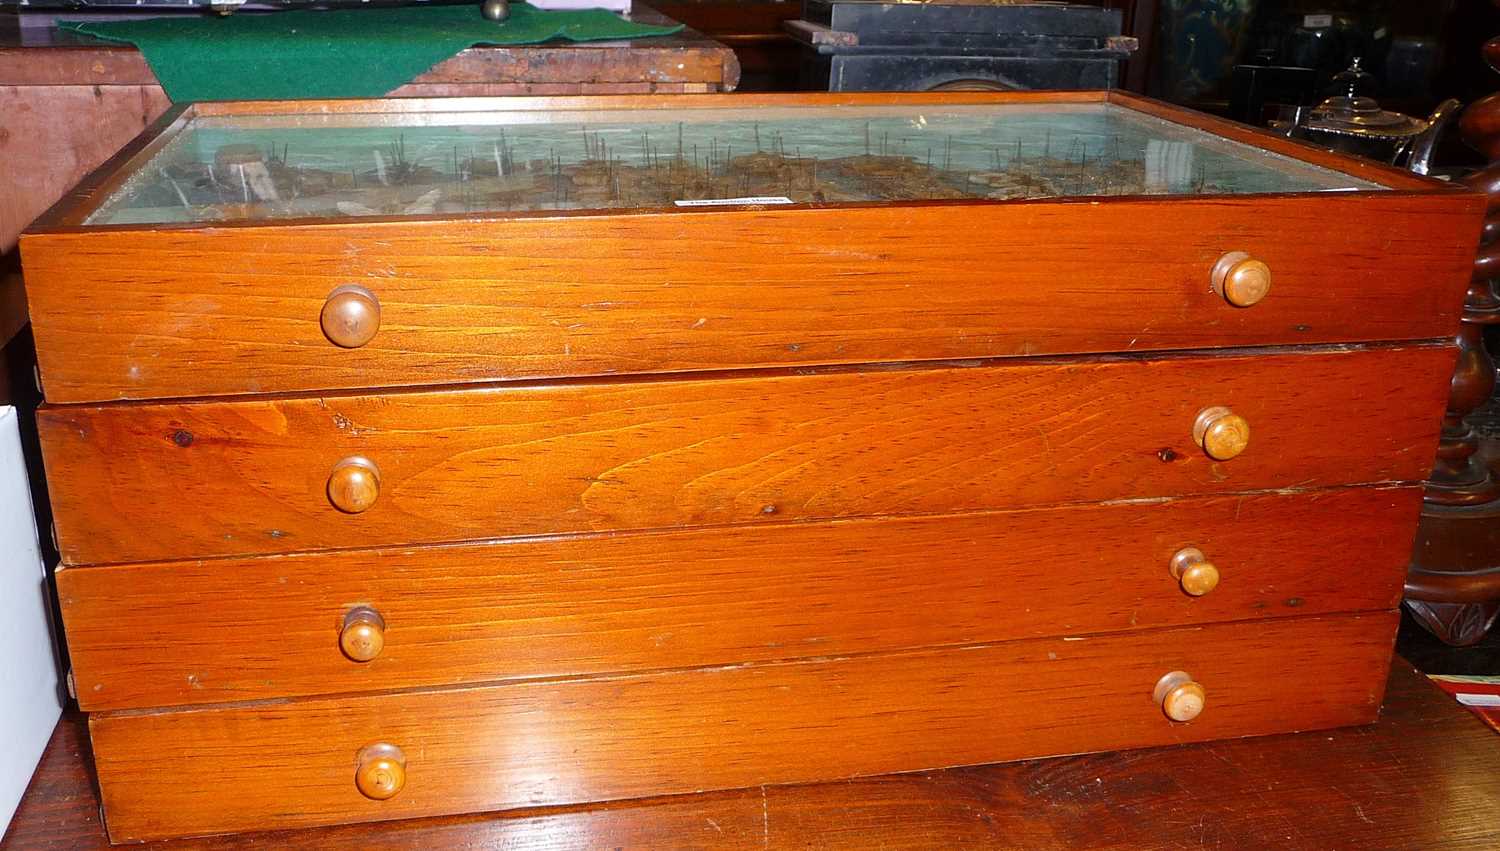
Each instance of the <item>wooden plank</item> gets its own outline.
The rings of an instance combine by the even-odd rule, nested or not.
[[[515,47],[477,46],[460,52],[391,92],[391,97],[410,97],[423,86],[442,85],[461,91],[464,86],[501,83],[520,84],[581,84],[584,94],[601,95],[609,93],[594,86],[627,83],[662,84],[701,83],[733,90],[737,66],[730,48],[699,36],[690,41],[675,37],[654,47],[649,40],[603,44],[532,45]]]
[[[1138,632],[1076,640],[1054,639],[842,659],[511,684],[479,688],[280,702],[177,712],[94,714],[90,720],[97,769],[112,840],[127,841],[172,835],[286,827],[613,799],[763,784],[792,783],[1133,746],[1157,745],[1366,723],[1376,718],[1397,618],[1391,614],[1266,621],[1178,630]],[[395,744],[408,755],[405,789],[385,802],[365,799],[353,785],[357,753],[375,741]],[[1207,709],[1190,724],[1171,723],[1151,697],[1158,678],[1172,670],[1188,671],[1207,689]]]
[[[1014,91],[996,92],[838,92],[735,93],[732,98],[709,95],[678,98],[649,98],[598,96],[560,99],[546,98],[465,99],[463,103],[439,99],[387,101],[372,99],[277,101],[206,102],[198,105],[206,115],[285,115],[292,111],[320,114],[471,112],[522,110],[527,111],[581,110],[714,109],[736,110],[785,106],[938,106],[1006,103],[1102,103],[1108,100],[1108,92],[1083,90],[1061,91]]]
[[[1080,630],[1098,632],[1396,607],[1422,490],[1404,488],[1194,499],[1162,504],[1114,504],[959,516],[579,537],[567,539],[61,570],[57,578],[79,703],[86,710],[138,708],[859,653],[1037,637]],[[338,648],[345,614],[357,606],[373,607],[384,621],[384,649],[372,662],[351,662]],[[1167,569],[1173,554],[1187,545],[1204,550],[1221,572],[1220,586],[1202,598],[1185,595]]]
[[[636,95],[657,94],[700,93],[718,91],[717,85],[708,83],[690,83],[634,81],[630,82],[582,82],[412,83],[401,87],[391,97],[423,97],[427,98],[484,96],[488,97],[580,95],[592,94],[632,94]]]
[[[0,85],[0,182],[0,254],[15,249],[20,232],[79,181],[149,125],[170,105],[158,88],[137,86],[65,86],[42,88]]]
[[[1190,847],[1211,839],[1233,847],[1320,851],[1331,848],[1490,849],[1500,845],[1500,738],[1397,658],[1378,723],[1348,729],[888,776],[823,784],[769,787],[638,800],[602,806],[561,807],[150,843],[145,851],[223,851],[271,847],[327,851],[376,846],[391,849],[504,848],[513,851],[556,851],[560,848],[787,849],[904,849],[1022,847],[1039,851]],[[59,727],[2,844],[7,851],[108,851],[82,718],[70,714]],[[1162,790],[1200,790],[1202,794],[1173,794]]]
[[[0,37],[0,80],[8,86],[46,88],[97,87],[149,87],[165,99],[157,78],[138,49],[122,44],[100,43],[96,46],[72,46],[52,45],[36,47],[13,44]]]
[[[1006,365],[727,376],[605,383],[564,383],[355,396],[44,408],[38,415],[48,479],[64,561],[81,564],[429,543],[520,535],[954,512],[1078,502],[1422,480],[1432,459],[1455,350],[1433,346],[1223,356],[1010,362]],[[1250,423],[1251,447],[1232,461],[1214,462],[1193,442],[1193,420],[1211,406],[1228,406]],[[372,462],[380,480],[373,506],[353,515],[335,508],[328,493],[334,469],[351,457]]]
[[[829,45],[845,47],[857,46],[859,42],[857,33],[834,30],[825,25],[798,19],[783,21],[781,26],[797,40],[808,45]]]
[[[1457,325],[1485,201],[1479,196],[1383,193],[1169,200],[1121,199],[551,216],[455,221],[385,221],[153,231],[103,230],[27,235],[23,248],[44,386],[52,402],[278,392],[622,373],[649,373],[763,366],[1452,337]],[[325,338],[318,319],[330,291],[355,282],[381,302],[381,330],[361,348],[340,349]],[[1245,250],[1269,264],[1275,282],[1266,300],[1250,308],[1232,307],[1210,287],[1210,271],[1223,252]]]

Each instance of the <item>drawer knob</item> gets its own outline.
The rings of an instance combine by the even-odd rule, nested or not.
[[[1153,696],[1155,702],[1160,705],[1165,715],[1173,721],[1184,722],[1193,720],[1199,716],[1205,707],[1206,695],[1204,688],[1185,672],[1173,671],[1163,676],[1156,685]]]
[[[336,464],[328,479],[327,496],[334,507],[345,513],[361,513],[373,506],[377,499],[380,485],[378,468],[367,459],[355,456],[343,459]]]
[[[350,660],[363,663],[375,659],[383,651],[385,623],[382,616],[374,609],[367,607],[359,607],[352,610],[346,615],[340,634],[339,644],[343,652]]]
[[[1239,455],[1247,448],[1250,435],[1249,423],[1242,417],[1233,413],[1228,407],[1216,406],[1203,409],[1197,416],[1193,426],[1193,436],[1196,443],[1214,460],[1227,461]]]
[[[1212,271],[1211,280],[1213,289],[1230,304],[1239,307],[1248,307],[1256,304],[1265,298],[1271,288],[1271,272],[1268,265],[1244,252],[1237,251],[1224,254],[1217,262]]]
[[[1186,547],[1175,553],[1170,562],[1170,570],[1173,577],[1177,579],[1183,591],[1192,596],[1202,596],[1215,589],[1220,579],[1219,573],[1215,565],[1208,561],[1202,551],[1193,547]]]
[[[383,742],[370,745],[359,751],[356,777],[356,786],[362,794],[374,800],[386,800],[392,798],[402,790],[406,781],[406,759],[403,751],[397,746]]]
[[[365,345],[375,337],[380,325],[381,312],[379,302],[369,290],[357,285],[344,285],[336,288],[329,294],[321,311],[320,322],[323,332],[329,341],[343,348],[356,348]]]

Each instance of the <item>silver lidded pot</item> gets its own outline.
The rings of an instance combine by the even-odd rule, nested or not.
[[[1390,163],[1406,161],[1411,169],[1426,174],[1432,147],[1443,127],[1458,111],[1459,103],[1452,100],[1444,102],[1427,120],[1382,109],[1375,99],[1358,92],[1370,89],[1374,77],[1360,67],[1360,59],[1356,57],[1350,67],[1334,76],[1332,84],[1343,92],[1326,98],[1313,108],[1300,108],[1287,120],[1272,122],[1272,127],[1291,137],[1304,139],[1322,146]]]

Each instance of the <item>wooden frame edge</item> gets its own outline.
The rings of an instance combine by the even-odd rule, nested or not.
[[[1030,90],[997,92],[810,92],[606,95],[544,95],[438,98],[331,99],[296,101],[296,112],[323,115],[356,114],[410,114],[438,111],[452,113],[495,111],[544,111],[564,106],[577,112],[631,109],[730,109],[765,106],[867,106],[890,105],[982,105],[996,103],[1104,103],[1109,99],[1106,90]],[[289,113],[285,100],[196,103],[198,116],[277,115]]]
[[[571,111],[686,109],[732,110],[772,106],[979,106],[1001,104],[1110,104],[1292,159],[1300,163],[1380,185],[1380,194],[1392,191],[1450,195],[1467,191],[1465,187],[1318,148],[1311,144],[1120,90],[1029,90],[997,92],[720,93],[711,94],[547,96],[208,102],[175,105],[113,157],[101,165],[26,228],[21,240],[43,233],[90,231],[198,230],[207,227],[250,227],[285,223],[262,220],[145,225],[139,224],[84,226],[84,222],[133,172],[133,168],[168,144],[195,118],[284,115],[292,112],[314,115],[409,115],[436,112],[459,114],[501,110],[531,112],[565,108]],[[302,218],[291,220],[303,225],[364,224],[435,220],[432,216],[376,216],[354,219]],[[531,215],[477,216],[482,219],[620,215],[622,210],[599,209],[572,211],[530,211]],[[1116,202],[1155,196],[1119,196],[1106,199],[1084,196],[1049,201]],[[1236,197],[1256,198],[1279,197],[1288,193],[1259,193]],[[631,213],[661,213],[669,208],[629,209]],[[811,205],[820,209],[869,205]],[[926,203],[976,204],[971,200]],[[979,204],[1036,203],[990,201]]]

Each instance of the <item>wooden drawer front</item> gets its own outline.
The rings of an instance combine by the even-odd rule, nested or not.
[[[497,388],[372,396],[45,409],[41,415],[47,469],[63,557],[70,563],[123,562],[336,548],[370,547],[530,534],[990,509],[1055,503],[1423,479],[1431,463],[1454,356],[1452,348],[1426,347],[1247,356],[1035,363],[1001,366]],[[1201,409],[1224,405],[1246,418],[1252,431],[1250,447],[1233,461],[1214,462],[1194,443],[1193,424]],[[379,473],[378,498],[361,514],[341,512],[330,503],[329,478],[341,461],[357,457],[372,461]]]
[[[1399,600],[1422,490],[1406,488],[1202,498],[1156,505],[1122,504],[895,520],[868,520],[517,541],[497,544],[64,569],[58,578],[79,702],[87,710],[134,708],[785,659],[1290,615],[1394,608]],[[361,606],[379,613],[384,646],[372,661],[352,662],[339,648],[346,617]],[[1219,586],[1200,598],[1187,595],[1168,570],[1173,554],[1188,546],[1200,548],[1221,573]]]
[[[500,221],[404,222],[42,234],[23,238],[29,299],[46,396],[56,403],[786,365],[1451,337],[1455,333],[1481,221],[1483,198],[1458,195],[1412,196],[1395,193],[1336,197],[1042,203],[518,218]],[[364,286],[380,304],[380,330],[362,347],[343,349],[326,339],[318,318],[336,287]],[[1222,254],[1244,251],[1270,265],[1273,283],[1269,297],[1251,308],[1232,307],[1210,287],[1211,270]]]
[[[591,801],[763,784],[817,781],[853,776],[1362,723],[1375,719],[1398,617],[1388,614],[1287,619],[1074,639],[1047,639],[906,653],[395,694],[319,699],[170,712],[91,715],[94,754],[111,836],[115,841]],[[387,801],[368,800],[354,787],[358,752],[383,741],[407,755],[405,788]],[[1194,722],[1170,722],[1151,695],[1159,677],[1176,670],[1189,672],[1206,690],[1206,708]]]

